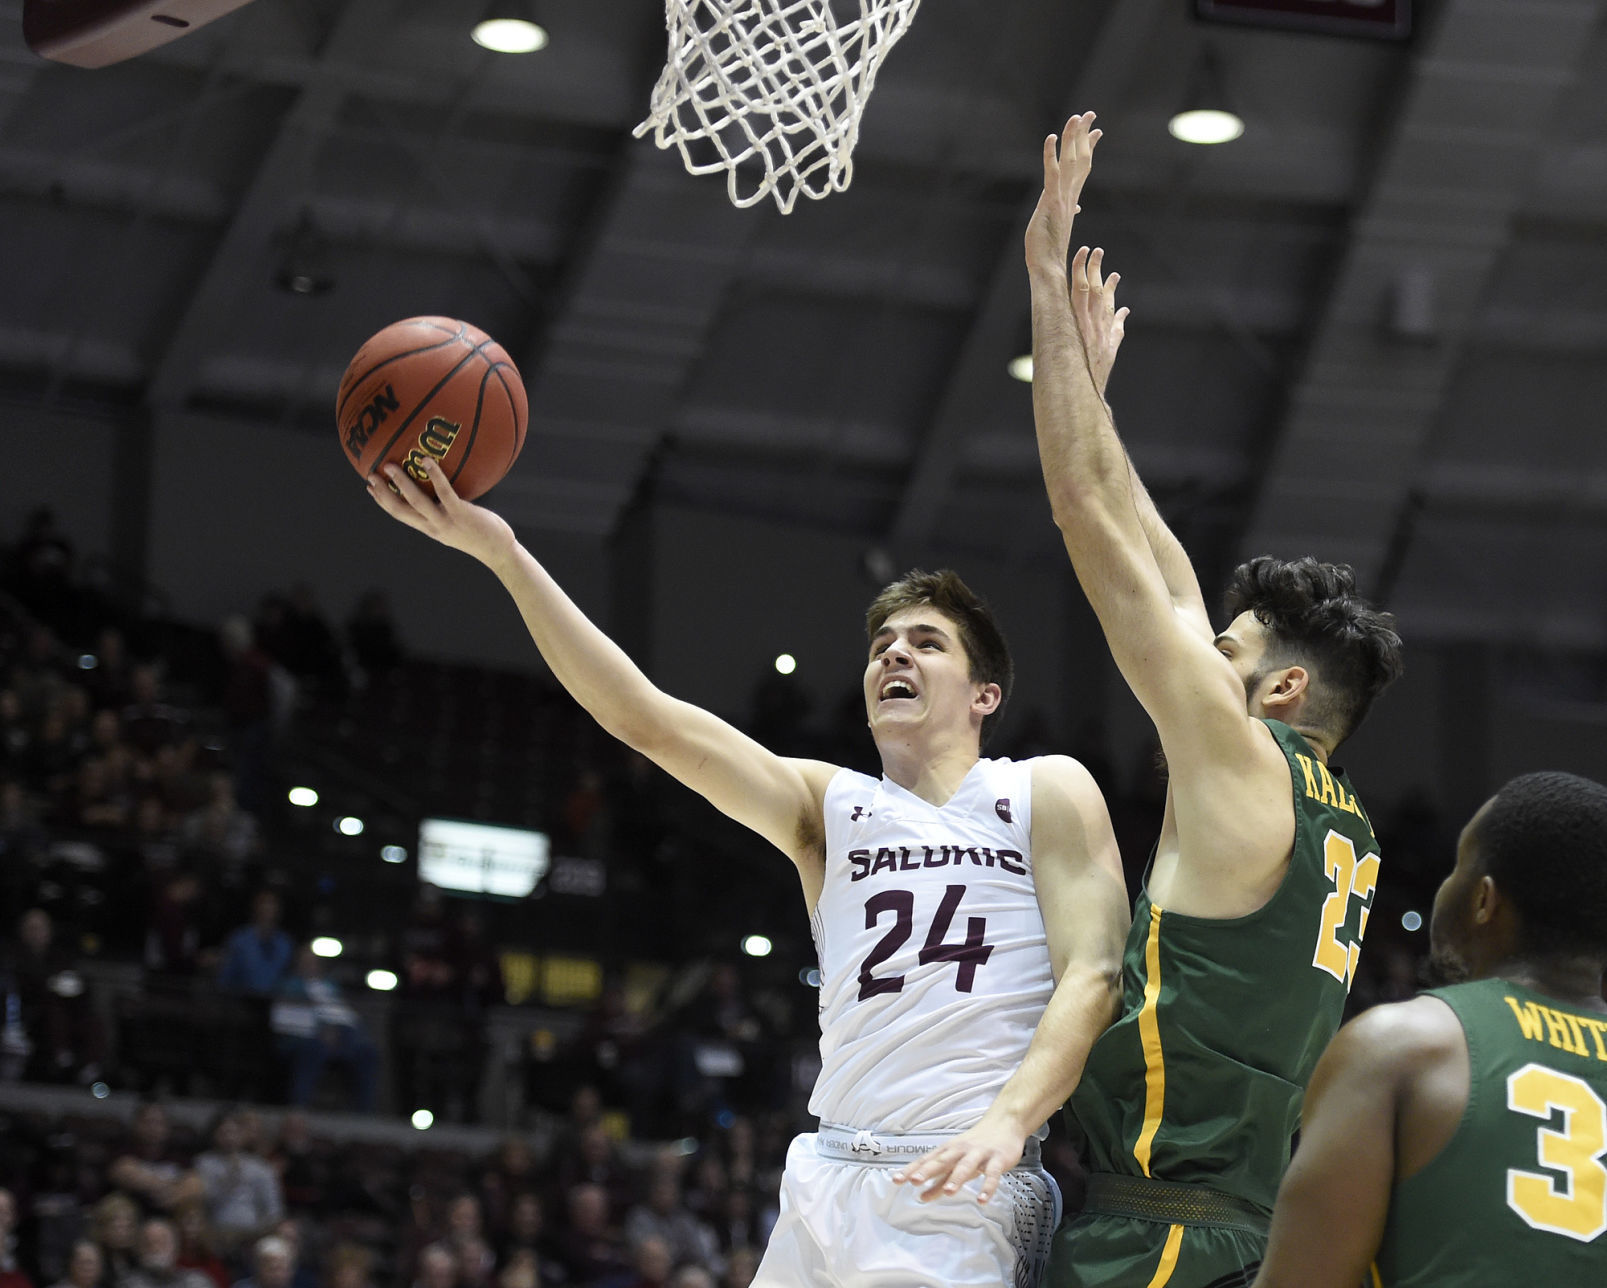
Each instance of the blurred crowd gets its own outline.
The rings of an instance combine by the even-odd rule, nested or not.
[[[0,1125],[0,1288],[505,1288],[745,1285],[772,1219],[786,1139],[808,1125],[804,1102],[816,1067],[809,941],[784,862],[752,863],[751,841],[645,763],[574,721],[531,761],[560,770],[534,806],[556,847],[604,875],[585,898],[542,888],[511,910],[460,900],[410,880],[391,904],[308,860],[284,802],[284,750],[320,720],[351,747],[369,747],[363,703],[412,666],[379,593],[366,595],[337,629],[307,586],[261,596],[254,613],[217,624],[178,624],[105,572],[82,567],[48,510],[36,512],[0,566],[0,1085],[21,1081],[153,1095],[132,1114],[18,1114]],[[1352,997],[1352,1010],[1414,992],[1432,894],[1455,839],[1424,792],[1370,798],[1388,864]],[[511,1006],[526,1006],[511,1095],[491,1119],[529,1129],[489,1155],[320,1137],[303,1108],[475,1123],[494,1053],[488,1024]],[[1165,785],[1152,748],[1119,768],[1097,722],[1058,746],[1044,717],[1027,711],[999,755],[1067,751],[1086,763],[1107,796],[1134,893],[1159,825]],[[876,772],[857,689],[819,719],[798,687],[769,676],[756,688],[747,726],[767,746]],[[546,946],[594,960],[598,979],[565,1003],[519,989],[505,971],[508,949]],[[757,912],[792,930],[768,965],[726,955]],[[352,953],[332,962],[314,950],[320,936],[369,945],[362,966],[384,966],[395,994],[372,994]],[[289,1109],[231,1109],[201,1131],[175,1110],[197,1096]],[[1057,1131],[1045,1155],[1076,1207],[1079,1164]],[[473,730],[485,764],[527,773],[489,724]],[[628,968],[645,960],[661,968],[651,988],[628,987]]]
[[[704,1144],[623,1147],[608,1130],[596,1091],[583,1088],[539,1154],[524,1136],[508,1136],[491,1152],[319,1138],[299,1111],[273,1117],[251,1108],[227,1107],[199,1132],[175,1121],[161,1102],[141,1101],[129,1118],[11,1114],[4,1122],[8,1145],[0,1167],[0,1283],[6,1288],[476,1288],[740,1288],[750,1282],[774,1212],[784,1138],[737,1117]]]

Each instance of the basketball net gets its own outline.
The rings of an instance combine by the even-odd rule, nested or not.
[[[690,174],[726,171],[729,197],[737,207],[749,207],[771,194],[784,214],[791,211],[800,193],[816,200],[849,187],[861,117],[882,60],[911,23],[921,0],[665,0],[669,43],[666,67],[651,96],[649,116],[633,132],[639,138],[651,131],[658,148],[677,147]],[[836,18],[832,8],[851,13],[857,2],[858,17]]]

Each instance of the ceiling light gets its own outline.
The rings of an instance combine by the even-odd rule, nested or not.
[[[413,1127],[421,1131],[428,1130],[434,1123],[434,1114],[429,1109],[418,1109],[413,1112],[410,1120]]]
[[[790,675],[795,672],[797,665],[795,657],[788,653],[782,653],[774,659],[774,668],[781,675]]]
[[[474,42],[483,48],[496,52],[514,54],[536,52],[546,47],[549,42],[549,32],[533,18],[530,5],[519,0],[495,0],[470,32]]]
[[[1233,141],[1244,133],[1243,119],[1231,112],[1220,109],[1197,108],[1181,112],[1171,118],[1168,124],[1168,131],[1175,138],[1191,144],[1212,145]]]
[[[335,827],[342,835],[350,837],[361,835],[364,830],[364,822],[359,818],[352,816],[343,816],[336,822]]]
[[[744,938],[741,947],[745,954],[754,957],[764,957],[770,954],[773,946],[771,940],[763,935],[751,934]]]
[[[332,958],[340,956],[343,951],[343,945],[341,941],[332,937],[322,936],[311,940],[310,948],[313,954],[322,958]]]
[[[1214,49],[1208,45],[1201,50],[1190,73],[1180,109],[1168,122],[1168,131],[1173,137],[1190,144],[1213,145],[1232,141],[1244,134],[1245,126],[1229,99]]]
[[[1011,359],[1007,365],[1008,374],[1014,379],[1026,383],[1032,383],[1034,371],[1034,361],[1031,353],[1025,353]]]
[[[319,798],[316,790],[303,786],[291,787],[288,796],[289,802],[293,805],[303,807],[310,807],[317,804]]]
[[[392,991],[397,988],[399,981],[397,975],[389,970],[376,969],[368,972],[366,982],[369,988],[375,991]]]

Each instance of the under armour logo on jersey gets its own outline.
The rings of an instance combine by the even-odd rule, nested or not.
[[[1012,823],[1012,814],[1010,802],[1008,798],[1001,798],[995,801],[994,807],[997,814],[1004,822],[1008,824]]]
[[[873,817],[873,813],[862,805],[855,805],[852,813],[850,817],[850,821],[857,821],[863,817],[866,818]]]

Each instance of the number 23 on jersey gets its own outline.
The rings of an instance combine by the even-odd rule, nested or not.
[[[1324,873],[1335,889],[1323,901],[1318,935],[1312,965],[1342,982],[1348,992],[1354,980],[1380,868],[1380,856],[1376,852],[1358,857],[1354,841],[1339,832],[1330,830],[1324,842]],[[1354,938],[1346,937],[1345,930],[1352,898],[1360,901],[1361,909]]]

